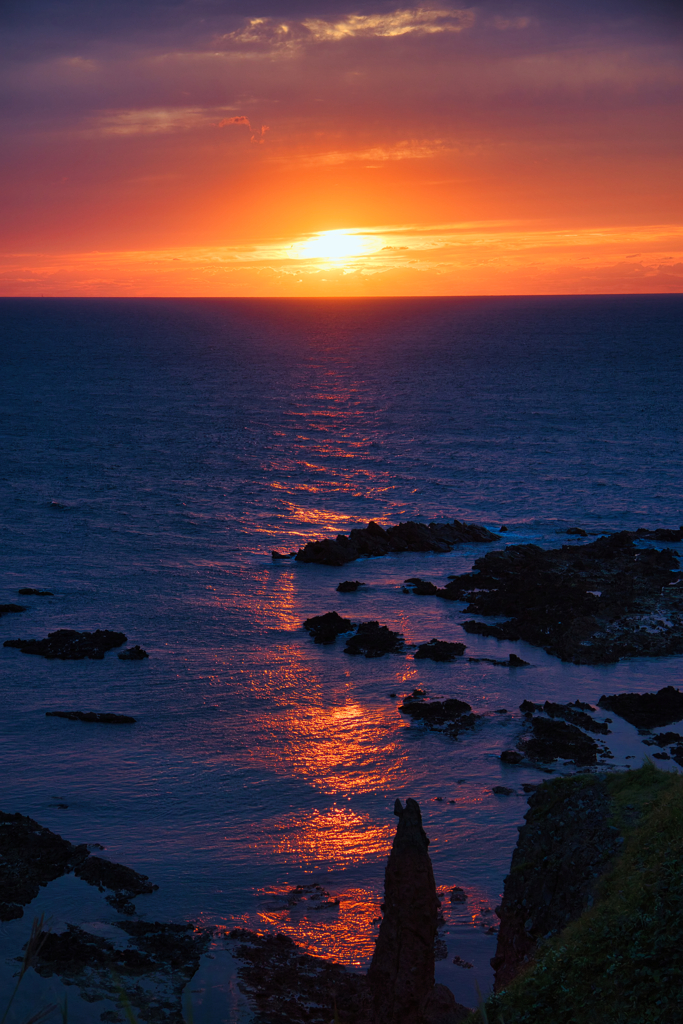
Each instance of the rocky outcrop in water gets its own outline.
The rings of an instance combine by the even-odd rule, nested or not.
[[[613,712],[636,727],[648,729],[659,727],[683,720],[683,694],[671,685],[653,693],[624,693],[610,696],[602,695],[598,703],[601,708]]]
[[[428,849],[429,841],[423,829],[419,805],[409,797],[404,808],[397,799],[394,812],[400,818],[385,873],[385,897],[382,920],[371,965],[367,976],[372,1002],[372,1024],[423,1024],[439,1020],[445,1024],[455,1024],[466,1017],[469,1011],[456,1003],[450,991],[443,986],[434,986],[434,946],[437,930],[439,903]]]
[[[137,661],[147,659],[149,656],[147,652],[138,645],[136,645],[131,648],[118,654],[118,658],[121,660]]]
[[[491,962],[495,970],[495,991],[502,989],[529,963],[540,940],[558,933],[579,916],[590,903],[597,880],[619,849],[619,830],[610,823],[612,803],[605,784],[600,778],[583,775],[544,783],[529,797],[529,808],[512,859],[510,873],[505,880],[503,900],[497,911],[500,921],[496,954]]]
[[[106,630],[97,630],[93,632],[80,632],[68,629],[62,629],[49,634],[44,640],[28,639],[6,640],[3,647],[17,648],[24,653],[39,655],[49,659],[73,660],[92,659],[102,659],[107,651],[126,643],[127,637],[122,633]]]
[[[34,588],[25,587],[19,589],[18,592],[20,595],[45,596],[54,596],[52,592],[45,590],[36,589]]]
[[[586,711],[594,710],[590,705],[577,701],[573,703],[562,704],[546,701],[542,704],[538,704],[524,700],[520,706],[520,710],[530,718],[534,711],[542,711],[552,718],[560,718],[582,729],[604,735],[609,734],[610,730],[607,723],[595,721]]]
[[[455,545],[468,542],[480,543],[496,541],[499,537],[484,527],[455,520],[451,523],[437,524],[421,524],[410,521],[385,529],[372,520],[366,528],[352,530],[349,535],[339,534],[336,538],[310,542],[296,554],[296,561],[341,566],[362,556],[375,557],[398,552],[445,552],[451,550]]]
[[[26,606],[22,606],[11,603],[6,604],[0,604],[0,617],[6,614],[23,612],[27,610]]]
[[[355,580],[357,581],[346,581],[340,582],[336,588],[337,592],[345,593],[356,592],[361,587],[366,585],[363,582]]]
[[[377,621],[370,621],[359,624],[356,633],[347,639],[345,653],[353,655],[363,654],[366,658],[372,658],[381,657],[389,653],[403,653],[405,646],[403,635],[388,629],[385,625],[381,627]]]
[[[547,551],[533,544],[511,546],[502,551],[493,551],[475,561],[473,571],[454,578],[444,588],[451,598],[469,602],[466,611],[486,616],[507,616],[509,620],[494,627],[468,620],[466,630],[507,639],[520,638],[566,661],[582,664],[610,663],[625,657],[683,654],[683,589],[677,556],[674,551],[636,548],[634,538],[645,534],[621,532],[584,545],[568,545]]]
[[[429,728],[447,732],[450,736],[457,737],[458,733],[474,726],[478,716],[473,714],[471,706],[466,702],[453,698],[441,702],[437,701],[426,702],[421,700],[406,698],[399,708],[400,712],[421,723]]]
[[[303,625],[316,643],[323,644],[333,643],[339,635],[351,631],[355,626],[349,619],[339,616],[335,610],[324,614],[308,618]]]
[[[578,765],[587,766],[596,764],[598,754],[600,749],[595,741],[575,726],[566,722],[539,717],[532,717],[530,724],[533,735],[520,741],[517,748],[533,761],[550,762],[559,758],[569,760]]]
[[[86,844],[74,845],[25,815],[0,813],[0,920],[9,921],[23,916],[23,907],[36,897],[41,886],[72,871],[91,885],[95,885],[102,891],[109,888],[113,894],[108,899],[118,909],[121,903],[129,904],[130,898],[143,893],[150,893],[159,888],[149,882],[148,878],[126,867],[91,855]]]
[[[111,713],[102,713],[71,711],[67,712],[61,711],[46,712],[46,717],[56,717],[76,721],[109,724],[132,724],[136,722],[135,717]]]
[[[419,645],[414,655],[415,660],[427,659],[440,662],[450,662],[463,655],[466,649],[466,645],[462,643],[441,641],[433,637],[430,642]]]

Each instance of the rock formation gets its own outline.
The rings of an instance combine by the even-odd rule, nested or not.
[[[423,830],[419,805],[415,800],[408,798],[405,809],[397,799],[394,811],[399,820],[385,875],[385,897],[382,920],[371,965],[367,975],[372,1001],[371,1024],[425,1024],[429,1021],[453,1024],[466,1016],[468,1011],[457,1004],[446,986],[434,985],[434,946],[437,930],[437,917],[439,906],[431,862],[428,851],[429,840]]]
[[[362,556],[376,557],[395,552],[447,552],[457,544],[468,542],[491,542],[500,538],[484,527],[455,520],[451,523],[439,524],[419,524],[412,521],[384,529],[372,520],[366,528],[352,530],[348,536],[340,534],[336,538],[310,542],[296,554],[296,561],[341,566]]]
[[[533,544],[511,546],[502,551],[492,551],[475,561],[473,571],[453,578],[437,595],[468,602],[467,611],[486,616],[507,616],[509,620],[492,626],[469,619],[463,626],[467,632],[511,640],[522,639],[574,664],[597,664],[613,662],[625,657],[683,654],[683,585],[677,554],[672,550],[638,549],[633,541],[649,535],[661,540],[662,531],[639,533],[624,532],[603,537],[584,545],[568,545],[547,551]]]
[[[29,639],[6,640],[3,647],[19,648],[23,653],[40,655],[49,659],[73,660],[92,659],[102,659],[107,651],[123,644],[128,639],[123,633],[107,630],[97,630],[91,633],[67,629],[61,629],[49,634],[47,638],[41,640]]]

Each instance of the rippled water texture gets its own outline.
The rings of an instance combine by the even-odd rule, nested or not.
[[[568,666],[533,648],[463,634],[461,605],[402,593],[401,582],[414,574],[439,582],[468,568],[485,547],[464,546],[446,555],[396,555],[336,568],[270,561],[271,548],[292,551],[309,539],[364,523],[461,518],[508,529],[499,544],[533,541],[550,547],[568,525],[594,530],[683,524],[681,485],[682,299],[675,296],[363,300],[2,300],[2,586],[0,602],[16,601],[19,586],[47,587],[55,596],[25,598],[29,611],[0,619],[0,639],[40,636],[60,627],[120,629],[151,653],[148,661],[51,662],[0,647],[2,809],[29,814],[74,842],[102,842],[107,856],[149,874],[161,889],[135,903],[150,919],[186,919],[286,931],[316,951],[364,968],[372,949],[396,795],[421,801],[439,887],[461,886],[471,895],[466,905],[445,904],[447,957],[437,969],[463,1002],[476,1002],[474,981],[487,988],[496,936],[487,932],[526,805],[520,783],[540,781],[538,770],[503,766],[495,756],[521,733],[521,699],[596,699],[603,693],[681,683],[681,659],[639,660],[603,667]],[[517,671],[481,663],[441,665],[394,655],[375,660],[347,657],[341,646],[316,647],[300,627],[305,617],[333,609],[356,620],[378,619],[413,640],[464,640],[468,655],[521,656],[532,666]],[[117,917],[96,891],[69,877],[49,886],[20,921],[1,926],[4,985],[37,906],[62,921],[107,923]],[[432,695],[466,698],[484,718],[458,742],[408,725],[396,711],[399,697],[418,684]],[[249,1016],[220,951],[193,983],[196,1020],[214,1024]],[[340,898],[339,910],[287,909],[284,892],[315,881]],[[49,709],[111,711],[136,715],[134,727],[97,726],[44,717]],[[646,750],[633,728],[616,720],[609,740],[617,765],[638,764]],[[70,993],[74,1024],[97,1018]],[[369,584],[355,594],[337,594],[334,587],[347,578]],[[510,799],[490,793],[500,781],[518,790]],[[455,955],[475,965],[469,970],[451,964]]]

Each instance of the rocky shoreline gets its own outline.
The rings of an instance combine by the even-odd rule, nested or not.
[[[309,542],[295,554],[295,561],[340,566],[362,557],[379,557],[390,553],[409,552],[447,552],[457,545],[465,543],[489,543],[500,539],[498,535],[482,526],[454,520],[452,523],[437,523],[421,524],[411,521],[384,529],[372,520],[365,528],[352,530],[349,535],[339,534],[336,538]]]

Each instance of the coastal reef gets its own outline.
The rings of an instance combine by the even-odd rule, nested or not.
[[[526,823],[521,830],[497,914],[501,921],[496,954],[492,961],[496,972],[495,995],[487,1004],[488,1020],[504,1019],[505,1024],[673,1024],[680,1020],[680,993],[683,982],[683,924],[683,777],[646,765],[639,770],[599,776],[581,774],[544,783],[530,797]]]
[[[683,653],[683,593],[678,558],[672,549],[637,548],[634,539],[643,533],[619,532],[584,545],[568,545],[547,551],[533,544],[511,546],[502,551],[492,551],[476,560],[472,572],[453,577],[437,595],[467,602],[467,612],[487,616],[506,616],[506,621],[492,626],[469,619],[464,625],[466,631],[509,640],[523,639],[566,661],[578,664],[603,664],[634,656],[659,656]]]
[[[683,693],[672,686],[668,686],[655,693],[624,693],[610,696],[602,695],[598,703],[600,707],[616,714],[638,728],[649,729],[663,726],[683,720]]]
[[[80,878],[103,891],[108,888],[111,894],[107,899],[115,908],[131,912],[135,909],[129,901],[136,896],[155,891],[158,887],[149,882],[148,877],[123,866],[92,855],[86,844],[74,845],[27,816],[0,812],[0,920],[9,921],[23,916],[23,907],[28,904],[38,895],[40,887],[72,871]]]
[[[103,659],[106,652],[125,643],[127,638],[123,633],[107,630],[97,630],[91,633],[67,629],[62,629],[48,634],[47,638],[41,640],[29,639],[6,640],[3,647],[16,648],[24,653],[39,655],[49,659],[73,660],[92,659]]]
[[[415,660],[427,659],[440,662],[450,662],[463,655],[467,645],[458,642],[452,643],[432,638],[429,642],[419,645],[414,655]]]
[[[332,611],[325,614],[308,618],[303,625],[317,644],[330,644],[335,642],[337,636],[355,631],[346,641],[345,653],[353,655],[364,655],[368,658],[380,657],[388,653],[402,653],[405,649],[405,641],[401,634],[391,630],[375,621],[370,621],[356,624]]]
[[[498,535],[479,525],[466,523],[455,520],[451,523],[439,523],[421,524],[410,521],[385,529],[372,520],[365,528],[352,530],[349,535],[339,534],[336,538],[310,542],[297,552],[295,561],[340,566],[364,556],[375,557],[401,552],[447,552],[458,544],[469,542],[480,543],[496,541],[500,539]]]

